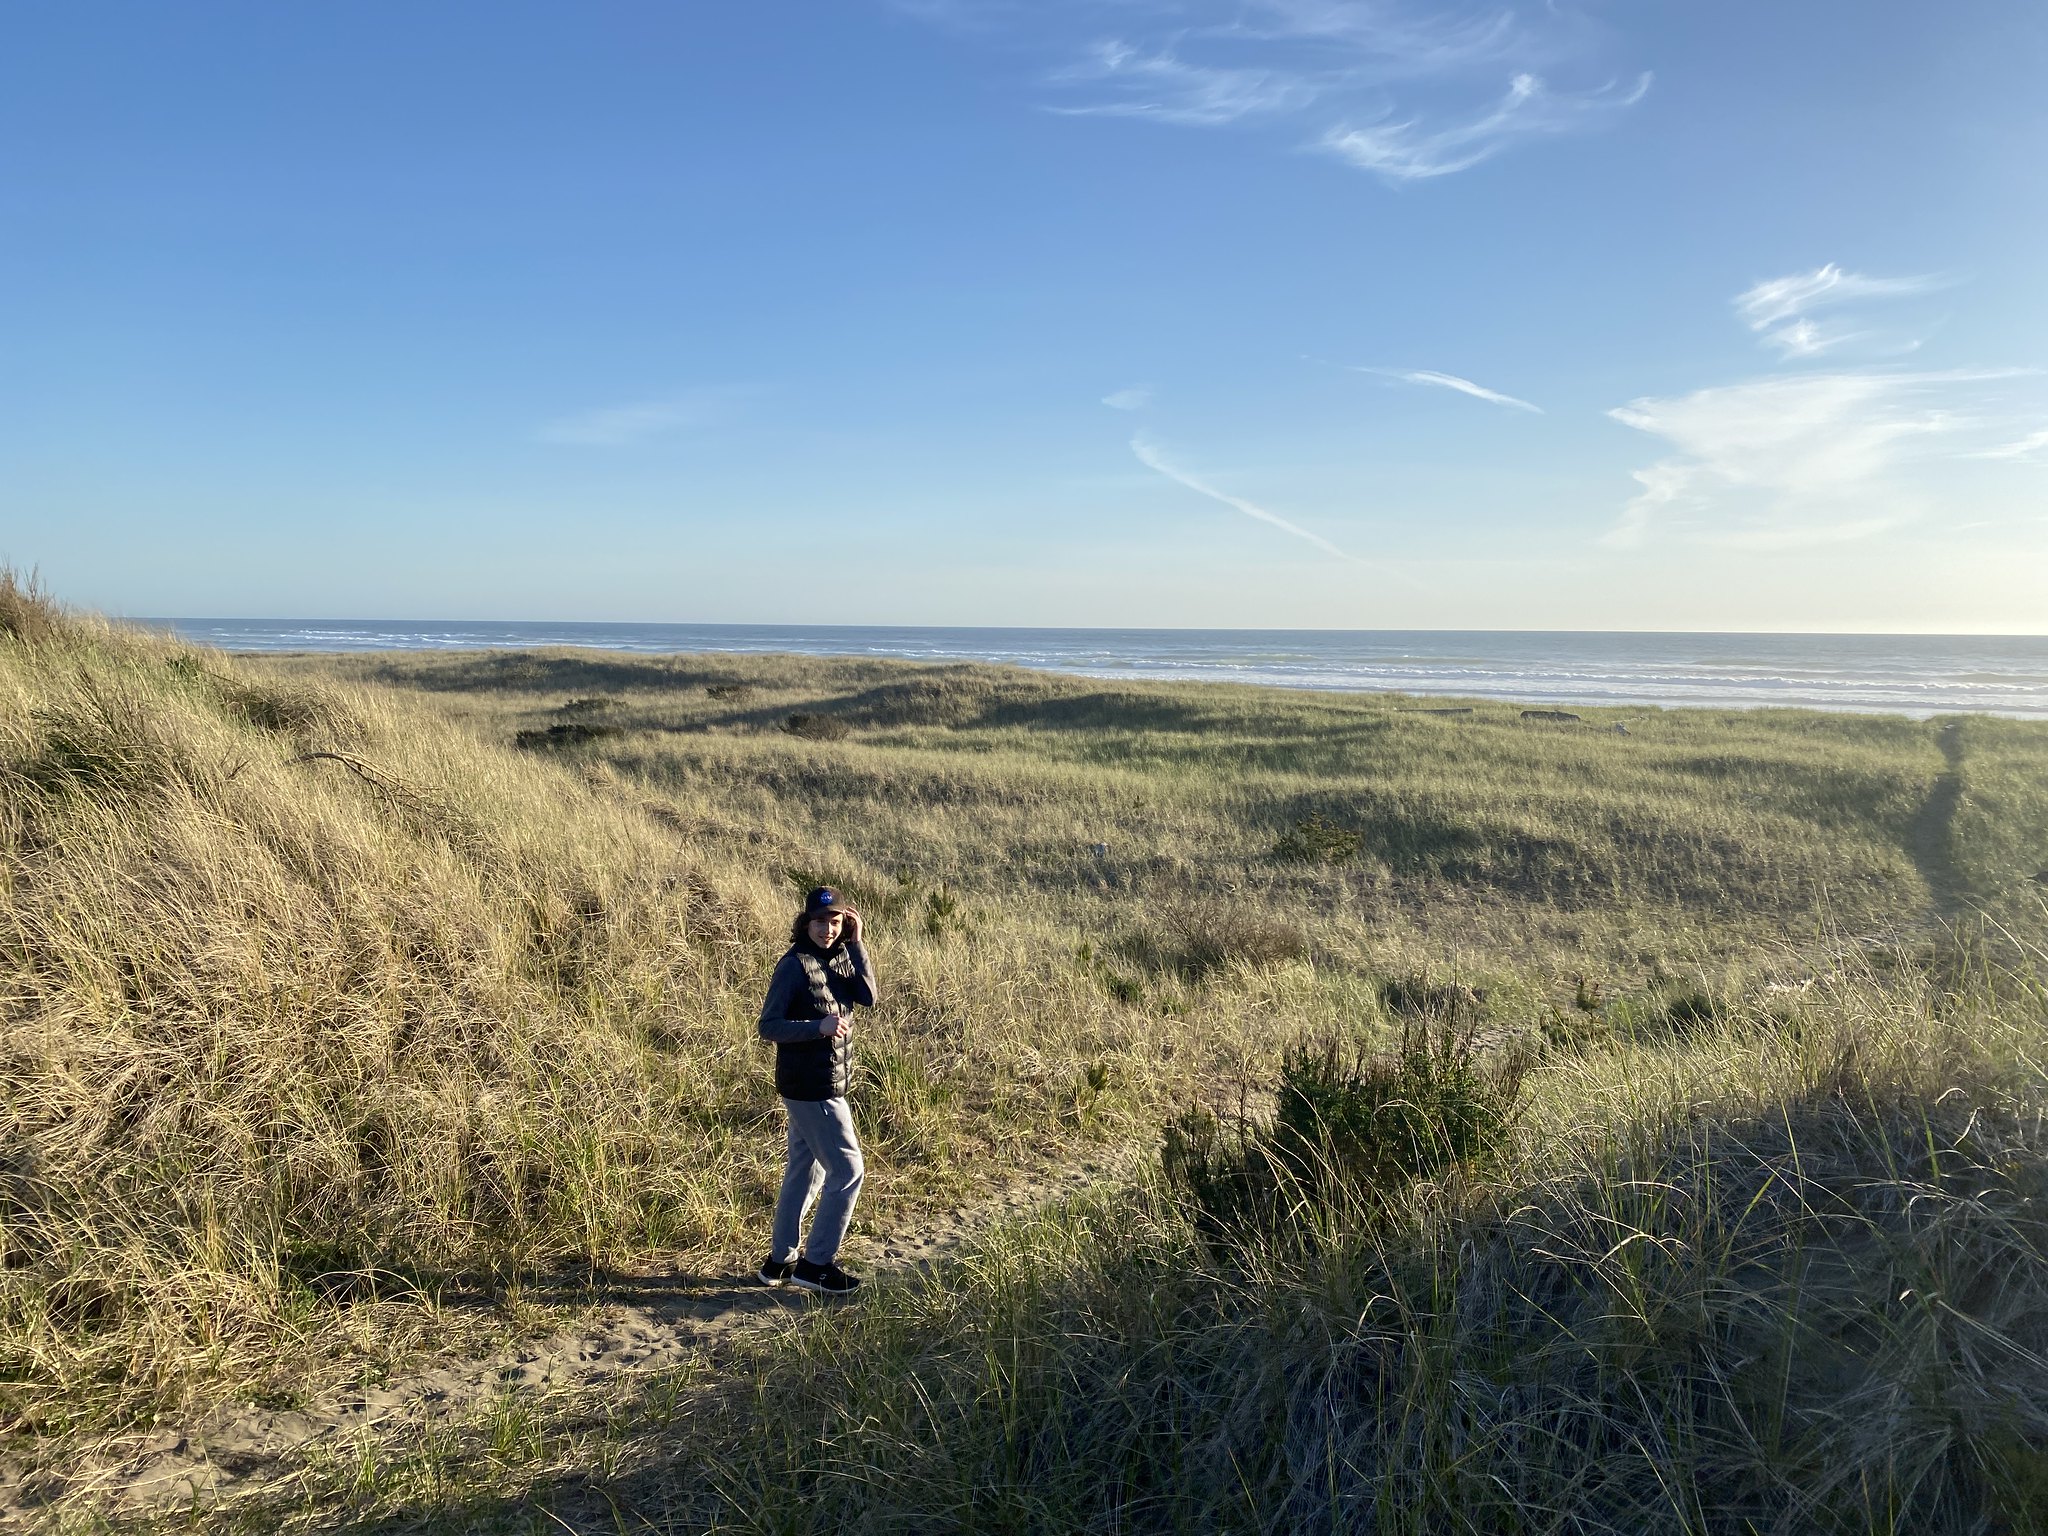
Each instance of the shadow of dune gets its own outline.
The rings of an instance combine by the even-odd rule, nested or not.
[[[815,706],[858,727],[1020,728],[1080,732],[1095,730],[1196,734],[1243,727],[1252,714],[1227,697],[1188,696],[1171,684],[1158,689],[1107,687],[1090,679],[976,664],[923,668],[917,675],[891,681]],[[1258,719],[1258,730],[1288,738],[1321,741],[1335,731],[1385,730],[1389,722],[1379,704],[1328,707],[1322,717]],[[773,711],[756,711],[754,719],[769,717]]]
[[[576,648],[459,652],[380,653],[351,658],[353,672],[364,679],[434,693],[546,692],[591,693],[699,692],[710,686],[742,684],[784,689],[857,687],[904,672],[927,670],[926,664],[891,658],[841,657],[786,653],[689,652],[645,655]]]

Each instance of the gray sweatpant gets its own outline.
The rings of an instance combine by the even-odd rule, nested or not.
[[[796,1259],[803,1214],[815,1199],[818,1203],[803,1256],[815,1265],[832,1263],[845,1236],[864,1176],[864,1163],[846,1098],[814,1101],[783,1099],[788,1118],[787,1164],[771,1230],[771,1258],[782,1263]]]

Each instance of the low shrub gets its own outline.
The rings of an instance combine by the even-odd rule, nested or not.
[[[1145,986],[1141,981],[1118,973],[1104,965],[1099,965],[1093,973],[1107,995],[1120,1004],[1126,1006],[1136,1006],[1144,1002],[1147,996]]]
[[[1371,1221],[1416,1181],[1459,1167],[1483,1167],[1502,1151],[1522,1098],[1528,1062],[1519,1052],[1480,1054],[1470,1032],[1445,1019],[1409,1020],[1393,1052],[1373,1052],[1338,1041],[1292,1049],[1283,1058],[1270,1119],[1262,1122],[1242,1113],[1228,1120],[1201,1106],[1185,1111],[1167,1125],[1161,1151],[1166,1186],[1181,1200],[1198,1230],[1213,1239],[1267,1241],[1305,1227],[1322,1227],[1333,1214]]]
[[[623,735],[621,727],[577,721],[521,730],[514,735],[513,745],[524,750],[555,750],[582,745],[594,741]]]
[[[1286,861],[1321,864],[1345,863],[1357,857],[1361,844],[1361,835],[1357,830],[1344,827],[1316,814],[1297,822],[1291,830],[1280,838],[1273,849],[1273,857]]]
[[[1275,1144],[1304,1175],[1333,1176],[1350,1185],[1390,1192],[1456,1164],[1477,1165],[1498,1153],[1520,1097],[1527,1064],[1516,1052],[1479,1057],[1471,1034],[1448,1019],[1408,1021],[1392,1054],[1347,1053],[1339,1043],[1290,1051],[1284,1059],[1275,1110]]]
[[[1145,1001],[1146,990],[1143,982],[1121,972],[1104,956],[1097,953],[1091,943],[1083,942],[1076,948],[1075,956],[1083,972],[1094,980],[1108,996],[1123,1005],[1133,1006]]]
[[[1161,1149],[1161,1169],[1168,1192],[1183,1207],[1198,1230],[1213,1240],[1224,1240],[1269,1226],[1278,1185],[1269,1147],[1259,1128],[1245,1116],[1225,1117],[1202,1105],[1191,1105],[1165,1123]]]
[[[942,886],[927,893],[924,905],[924,926],[928,934],[938,937],[949,929],[961,927],[964,923],[957,899],[949,890]]]
[[[273,679],[252,679],[209,664],[203,653],[181,650],[165,658],[165,668],[205,703],[220,705],[229,716],[266,732],[304,737],[323,735],[331,741],[349,741],[361,736],[361,725],[329,689]]]
[[[787,734],[808,740],[819,741],[837,741],[846,738],[851,730],[844,721],[832,716],[802,712],[793,712],[786,718],[782,728]]]
[[[1658,1013],[1663,1023],[1676,1034],[1694,1033],[1724,1017],[1723,1005],[1708,992],[1698,986],[1685,986],[1667,992],[1658,999]]]
[[[235,714],[260,730],[289,735],[306,735],[326,727],[332,735],[351,736],[332,701],[315,691],[282,685],[250,685],[229,681],[222,683],[223,698]]]
[[[1162,904],[1157,929],[1128,934],[1118,947],[1129,958],[1156,971],[1173,972],[1195,981],[1236,964],[1263,967],[1308,958],[1312,948],[1300,924],[1268,907],[1231,900],[1183,899]]]
[[[1616,1032],[1631,1040],[1668,1036],[1682,1039],[1702,1033],[1733,1015],[1730,1005],[1696,980],[1664,979],[1642,992],[1614,999],[1599,1012]]]
[[[1485,992],[1460,982],[1438,982],[1424,972],[1383,979],[1378,988],[1380,999],[1390,1013],[1404,1018],[1470,1022],[1477,1019],[1485,1003]]]
[[[1197,976],[1236,962],[1260,967],[1308,958],[1309,941],[1299,925],[1266,908],[1220,904],[1173,909],[1168,923],[1179,942],[1184,970]]]

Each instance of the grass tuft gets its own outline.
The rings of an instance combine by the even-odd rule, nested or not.
[[[23,645],[47,644],[70,632],[72,624],[62,609],[42,586],[37,575],[32,572],[25,576],[10,567],[0,566],[0,633]]]
[[[844,740],[850,733],[850,726],[844,720],[832,715],[807,712],[793,712],[784,719],[783,728],[787,734],[806,740],[827,742]]]
[[[1229,1243],[1266,1245],[1287,1239],[1305,1225],[1324,1229],[1338,1212],[1354,1222],[1397,1206],[1414,1182],[1456,1168],[1476,1174],[1505,1148],[1530,1064],[1521,1051],[1481,1056],[1470,1032],[1441,1017],[1407,1020],[1393,1050],[1378,1050],[1340,1039],[1292,1047],[1283,1055],[1267,1119],[1240,1113],[1229,1120],[1197,1105],[1167,1123],[1161,1165],[1167,1189],[1186,1204],[1197,1228]]]

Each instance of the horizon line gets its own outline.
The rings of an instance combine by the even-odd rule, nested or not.
[[[1119,633],[1140,634],[1264,634],[1601,635],[1659,637],[1862,638],[1929,639],[2027,639],[2048,641],[2048,631],[2015,630],[1709,629],[1384,627],[1059,624],[946,624],[895,622],[827,623],[760,620],[670,620],[236,616],[232,615],[124,616],[101,612],[109,621],[137,625],[348,625],[630,628],[837,630],[924,630],[958,632]]]

